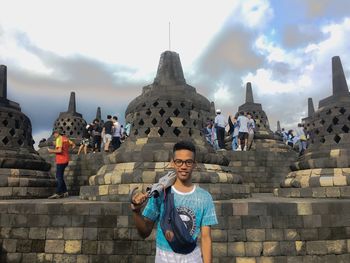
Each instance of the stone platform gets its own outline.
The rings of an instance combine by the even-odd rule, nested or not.
[[[324,199],[301,199],[274,197],[268,194],[257,194],[248,199],[235,199],[215,202],[219,225],[215,226],[212,231],[214,262],[219,263],[295,263],[350,262],[350,200]],[[0,243],[1,251],[0,262],[131,262],[154,262],[155,245],[153,232],[150,238],[144,241],[139,237],[133,223],[128,202],[83,201],[76,198],[55,200],[0,200]]]
[[[224,156],[230,161],[229,166],[232,172],[242,176],[243,182],[251,186],[252,192],[257,193],[271,193],[275,188],[279,187],[282,180],[290,170],[290,166],[297,158],[297,153],[293,151],[290,147],[278,141],[270,139],[256,139],[253,144],[252,150],[248,151],[240,151],[238,152],[230,150],[223,152]]]
[[[294,171],[290,172],[282,182],[281,185],[282,188],[276,188],[273,193],[277,196],[290,197],[294,197],[331,198],[350,198],[350,168],[317,168],[315,169],[309,169]]]
[[[23,169],[18,169],[2,168],[0,171],[0,199],[17,199],[40,198],[46,198],[54,193],[56,182],[54,178],[55,177],[51,177],[48,171],[33,170]]]
[[[111,164],[105,165],[99,170],[97,174],[89,178],[89,186],[82,186],[80,189],[80,199],[99,201],[128,201],[128,195],[131,189],[138,187],[145,191],[147,187],[156,182],[170,169],[169,162],[129,162],[127,163]],[[235,198],[245,198],[250,197],[251,190],[249,186],[242,183],[242,177],[236,174],[232,173],[231,168],[214,164],[206,164],[198,163],[192,174],[193,182],[197,184],[211,193],[214,200],[223,200]]]

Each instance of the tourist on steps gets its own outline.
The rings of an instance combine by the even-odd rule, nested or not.
[[[53,135],[55,139],[55,149],[48,149],[49,154],[50,153],[54,153],[56,156],[56,176],[57,184],[56,193],[48,198],[51,199],[57,199],[59,198],[68,197],[68,193],[66,185],[64,179],[64,171],[67,166],[69,162],[69,150],[71,146],[72,150],[75,146],[74,142],[73,142],[66,137],[60,129],[56,129],[53,133]]]
[[[224,143],[225,135],[225,128],[228,124],[225,117],[221,114],[221,110],[217,108],[216,113],[218,115],[216,115],[214,123],[214,126],[216,129],[217,136],[219,148],[221,149],[225,149],[225,141]]]
[[[104,146],[104,150],[105,152],[109,152],[109,146],[112,140],[113,126],[113,122],[112,117],[111,115],[107,115],[107,121],[104,123],[102,131]]]
[[[245,115],[243,111],[241,111],[237,120],[239,127],[239,131],[238,138],[239,138],[238,142],[238,146],[237,151],[245,151],[247,150],[248,138],[248,124],[249,120]]]

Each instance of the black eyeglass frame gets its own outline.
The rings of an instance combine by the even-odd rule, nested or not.
[[[173,159],[173,161],[176,167],[181,167],[184,163],[186,166],[187,167],[192,167],[195,163],[196,162],[192,159],[183,160],[179,159]]]

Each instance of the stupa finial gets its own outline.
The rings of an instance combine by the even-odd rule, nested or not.
[[[250,82],[247,82],[246,87],[246,103],[254,103],[253,93],[252,91],[252,87]]]
[[[308,117],[310,117],[315,113],[314,106],[312,98],[308,98]]]
[[[338,96],[344,95],[348,95],[349,93],[348,87],[343,69],[341,61],[339,56],[335,56],[333,57],[332,58],[332,77],[333,91],[333,95]]]
[[[76,113],[76,107],[75,92],[71,92],[70,97],[68,109],[69,114],[70,113]]]
[[[154,80],[154,84],[163,85],[179,85],[186,84],[186,80],[185,80],[181,63],[180,58],[178,53],[170,51],[166,51],[161,54],[161,57],[159,63],[156,77]]]
[[[4,65],[0,65],[0,97],[6,99],[7,99],[7,67]]]

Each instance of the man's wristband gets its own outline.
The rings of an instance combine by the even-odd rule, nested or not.
[[[131,208],[132,212],[137,214],[141,214],[141,208],[140,207],[138,208],[134,208],[134,206],[135,205],[131,204]]]
[[[141,209],[132,209],[132,211],[133,213],[141,215]]]

